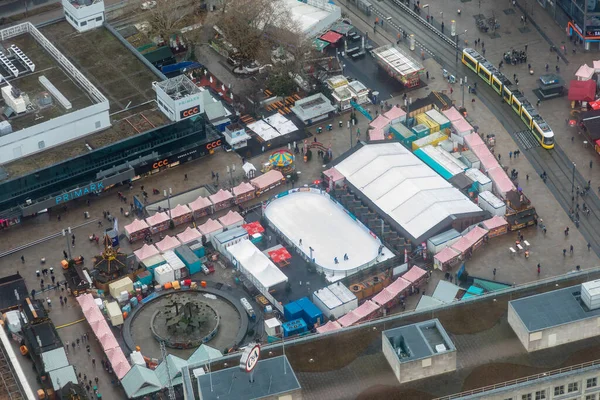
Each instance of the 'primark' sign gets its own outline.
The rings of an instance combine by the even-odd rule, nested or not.
[[[87,185],[82,188],[78,188],[71,191],[55,197],[56,205],[76,199],[83,196],[89,195],[89,194],[104,190],[104,182],[100,181],[101,182],[93,183]]]

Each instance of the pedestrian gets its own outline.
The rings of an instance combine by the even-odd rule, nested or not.
[[[482,51],[483,56],[485,56],[486,50],[487,49],[483,48]]]
[[[66,251],[64,249],[63,251],[64,259],[68,259],[68,255]]]
[[[527,52],[528,46],[528,44],[525,44],[525,52]]]
[[[501,154],[498,154],[498,161],[501,161]]]
[[[495,280],[496,275],[496,271],[497,271],[495,267],[493,270],[493,276]]]
[[[35,289],[32,289],[31,292],[31,297],[34,301],[35,299],[36,292]]]
[[[570,245],[570,254],[573,254],[574,253],[574,249],[573,245]]]
[[[537,265],[537,274],[540,275],[541,269],[541,265],[539,262]]]
[[[219,178],[219,173],[218,172],[214,175],[216,175],[216,180],[218,184]]]
[[[96,375],[95,379],[95,383],[98,384],[99,380],[99,379]]]
[[[566,251],[568,250],[564,249],[563,250],[563,257],[566,257]]]
[[[55,284],[55,276],[51,276],[52,284]]]
[[[536,105],[538,108],[541,102],[541,99],[538,99],[536,103]]]
[[[25,263],[25,260],[23,255],[20,257],[23,264]]]
[[[441,32],[444,33],[444,23],[442,20],[441,27]]]
[[[92,383],[92,381],[91,378],[88,382],[89,386],[90,386],[94,385]]]
[[[89,385],[86,385],[86,389],[89,393],[91,390],[91,389]]]
[[[186,174],[184,174],[184,181],[187,181],[188,179],[188,175]]]
[[[512,151],[509,151],[509,159],[512,159],[513,153]]]
[[[95,366],[95,362],[96,364],[95,359],[96,358],[92,358],[92,364],[94,368]]]
[[[593,163],[593,162],[591,159],[589,163],[589,168],[592,169]]]
[[[302,246],[302,240],[300,237],[299,242],[299,246]]]
[[[49,309],[50,308],[52,307],[51,300],[48,296],[46,299],[46,301]]]
[[[526,181],[528,181],[529,177],[528,173],[527,175],[526,173]]]
[[[591,244],[588,242],[587,246],[588,250],[588,253],[591,249]]]
[[[78,349],[80,346],[80,338],[77,338],[76,341]]]
[[[120,207],[120,212],[122,216],[124,214],[124,210],[123,207]]]
[[[546,63],[545,68],[546,72],[548,72],[549,68],[549,64]]]
[[[560,58],[558,55],[556,56],[557,64],[559,62]]]
[[[68,297],[66,296],[65,295],[64,300],[65,306],[67,303],[67,301]],[[66,283],[65,281],[65,285],[66,287]]]
[[[83,379],[84,382],[88,380],[87,377],[87,376],[85,373]],[[81,374],[79,376],[81,379]]]
[[[426,77],[429,81],[429,73],[430,72],[426,71]]]

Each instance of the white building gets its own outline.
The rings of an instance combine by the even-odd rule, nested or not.
[[[9,73],[2,67],[0,72],[9,82],[3,80],[1,84],[3,97],[12,97],[9,102],[15,107],[13,116],[7,120],[11,127],[0,136],[0,165],[28,155],[39,152],[105,129],[110,128],[109,103],[107,99],[33,24],[27,22],[0,30],[0,35],[4,45],[9,47],[6,56],[8,63],[19,67],[18,79],[11,80]],[[35,65],[38,61],[49,64],[48,68],[53,70],[54,76],[62,75],[58,79],[54,77],[50,81],[39,68],[34,75]],[[34,41],[20,41],[20,48],[11,43],[12,39],[22,35],[30,35]],[[79,101],[72,104],[64,94],[78,92]],[[27,92],[17,91],[21,87],[27,87]],[[9,91],[7,85],[12,87]]]
[[[341,17],[341,9],[327,0],[305,0],[301,1],[295,0],[280,0],[281,5],[279,7],[289,12],[289,16],[307,37],[312,37],[327,29]]]
[[[105,18],[105,8],[103,0],[62,0],[62,4],[66,19],[77,31],[82,32],[87,31],[102,26]]]
[[[319,290],[318,290],[313,293],[313,301],[322,312],[326,318],[333,316],[337,319],[358,307],[358,300],[355,294],[345,286],[339,282],[338,282]]]
[[[238,123],[234,123],[225,127],[223,134],[226,141],[233,150],[238,149],[246,147],[248,141],[251,137],[247,134],[244,127]]]
[[[170,120],[175,122],[201,114],[205,111],[202,99],[202,90],[195,85],[186,75],[180,75],[161,82],[153,82],[153,87],[156,93],[159,108]]]

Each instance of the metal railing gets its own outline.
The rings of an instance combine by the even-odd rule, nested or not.
[[[530,382],[556,375],[563,374],[569,372],[578,371],[586,368],[600,365],[600,360],[596,360],[572,366],[533,375],[508,381],[471,390],[450,395],[437,398],[434,400],[446,400],[459,399],[468,396],[475,395],[511,386]]]

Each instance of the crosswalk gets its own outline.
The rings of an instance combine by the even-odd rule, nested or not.
[[[539,147],[541,146],[537,139],[531,131],[527,130],[515,132],[514,136],[517,141],[523,146],[525,150],[529,150],[533,148]]]

